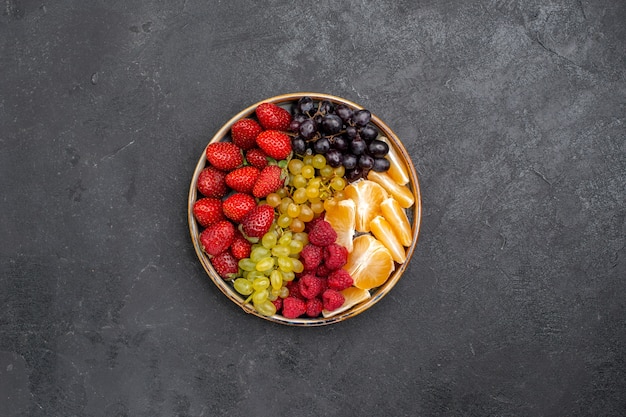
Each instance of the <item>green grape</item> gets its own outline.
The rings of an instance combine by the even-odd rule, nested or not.
[[[304,268],[303,264],[302,263],[299,259],[293,258],[291,258],[292,268],[293,272],[298,273],[299,273],[303,272]]]
[[[314,168],[319,169],[323,168],[326,164],[326,158],[321,154],[317,154],[313,156],[312,161],[311,163]]]
[[[298,217],[302,222],[306,223],[310,221],[314,218],[314,213],[310,206],[306,204],[302,204],[304,205],[301,205],[301,211],[299,216]]]
[[[272,301],[276,299],[280,296],[281,292],[281,290],[283,287],[281,286],[280,288],[276,289],[277,288],[272,288],[269,290],[269,294],[268,299],[272,300]]]
[[[293,281],[295,278],[295,273],[292,271],[288,272],[282,271],[283,281],[288,282]]]
[[[253,290],[252,284],[251,282],[244,278],[238,278],[234,281],[234,285],[233,283],[235,289],[239,294],[246,295],[246,296],[252,294]]]
[[[253,288],[255,291],[259,291],[265,289],[267,289],[270,285],[270,281],[267,277],[263,276],[255,279],[252,284]]]
[[[339,191],[344,189],[346,185],[346,180],[342,177],[335,177],[330,181],[330,186],[335,190]]]
[[[288,246],[292,239],[293,235],[293,233],[289,231],[287,231],[283,233],[283,234],[279,239],[278,244],[284,246]]]
[[[282,287],[283,281],[283,275],[280,270],[276,269],[274,269],[270,275],[270,283],[273,290],[278,290]]]
[[[263,246],[264,247],[270,249],[274,247],[276,245],[278,238],[277,234],[273,231],[269,231],[264,235],[263,236],[261,242]]]
[[[318,201],[311,202],[311,209],[312,209],[314,213],[319,214],[323,212],[324,211],[323,202],[320,200],[316,200]]]
[[[270,301],[267,299],[261,302],[254,302],[253,304],[255,308],[261,315],[266,316],[268,317],[273,315],[276,314],[276,308],[274,304]]]
[[[340,177],[344,177],[345,173],[345,167],[342,165],[339,166],[335,168],[334,167],[334,172],[335,176]]]
[[[297,174],[299,175],[296,175],[292,178],[290,183],[293,187],[298,188],[304,188],[307,184],[308,180],[301,174]]]
[[[266,203],[272,207],[274,207],[278,206],[278,205],[282,199],[282,197],[277,193],[270,193],[270,194],[266,196]]]
[[[301,175],[305,178],[308,179],[310,179],[314,177],[315,175],[315,169],[312,165],[308,165],[308,164],[303,166]]]
[[[315,198],[319,196],[320,190],[319,188],[312,185],[308,185],[306,189],[306,194],[309,199],[310,200]]]
[[[307,186],[312,186],[317,187],[319,188],[322,184],[322,178],[320,177],[315,177],[311,179],[310,179]]]
[[[279,189],[275,192],[282,198],[285,198],[289,194],[288,190],[284,187]]]
[[[307,201],[308,199],[307,195],[306,194],[306,189],[303,187],[299,188],[297,188],[293,193],[292,197],[295,204],[301,204]]]
[[[288,164],[288,168],[291,174],[292,174],[296,175],[301,173],[302,168],[304,165],[303,161],[298,159],[291,159]]]
[[[261,260],[268,257],[271,253],[269,249],[262,246],[255,246],[251,251],[250,258],[253,262],[257,263]],[[255,269],[257,269],[258,270],[259,269],[255,267]]]
[[[294,236],[289,244],[289,251],[291,255],[299,254],[302,250],[304,245],[303,245],[302,241],[296,239],[294,234]]]
[[[312,164],[313,156],[311,155],[305,155],[302,160],[304,165],[310,165]]]
[[[289,295],[289,290],[287,287],[283,286],[280,290],[278,295],[279,297],[284,299],[285,298]]]
[[[256,270],[248,273],[247,279],[251,282],[253,282],[257,279],[260,278],[265,277],[264,273],[262,271],[258,271]]]
[[[267,271],[274,267],[275,263],[275,258],[270,256],[267,257],[262,259],[256,264],[256,270],[262,272]]]
[[[281,271],[286,272],[290,272],[294,271],[293,266],[294,268],[294,264],[292,262],[292,258],[286,257],[278,257],[277,260],[278,266]]]
[[[290,197],[286,197],[282,199],[280,204],[279,207],[279,212],[282,213],[286,213],[289,204],[293,203],[293,201]]]
[[[290,255],[290,250],[288,246],[278,245],[273,248],[272,249],[272,255],[276,257],[285,256],[285,257]]]
[[[253,261],[249,258],[242,258],[242,259],[238,261],[238,266],[244,271],[251,271],[255,270],[256,262]]]
[[[319,172],[322,178],[329,178],[334,175],[334,168],[333,168],[329,165],[325,165],[325,166],[321,168]]]
[[[292,219],[288,214],[284,213],[279,216],[277,220],[277,223],[280,227],[285,228],[289,227],[292,221]]]
[[[290,203],[287,209],[287,211],[286,213],[292,218],[296,218],[300,214],[301,208],[300,210],[300,205],[295,203]]]
[[[292,238],[292,240],[296,240],[302,243],[302,246],[306,245],[308,242],[308,233],[302,232],[296,232],[298,233],[293,233]]]
[[[300,232],[304,230],[305,229],[305,225],[303,221],[298,218],[294,218],[291,223],[289,228],[290,228],[291,231],[296,232]]]
[[[258,304],[263,302],[267,300],[269,293],[270,292],[266,289],[262,289],[264,290],[255,291],[252,296],[252,300],[254,304]]]

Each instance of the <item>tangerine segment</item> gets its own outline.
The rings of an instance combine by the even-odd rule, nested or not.
[[[374,181],[366,180],[361,180],[350,184],[345,189],[345,193],[346,197],[353,200],[356,206],[355,227],[356,231],[361,232],[369,232],[370,228],[369,224],[374,217],[381,214],[380,205],[388,196],[387,190]]]
[[[382,216],[376,216],[370,224],[371,230],[374,236],[388,249],[392,256],[393,260],[401,264],[406,260],[406,253],[404,247],[399,242],[389,222]]]
[[[332,311],[324,310],[322,312],[323,317],[328,318],[343,312],[347,310],[357,304],[367,300],[371,298],[371,295],[369,291],[352,286],[341,291],[340,291],[345,299],[344,303],[341,307],[337,309]]]
[[[412,240],[411,227],[406,212],[401,207],[395,198],[391,197],[381,202],[381,210],[384,217],[390,224],[400,244],[406,247],[411,246]]]
[[[386,172],[382,173],[370,170],[367,177],[368,179],[377,183],[381,186],[398,201],[401,207],[406,208],[411,207],[415,201],[413,194],[407,186],[396,183]]]
[[[379,139],[385,142],[389,145],[389,151],[386,157],[390,162],[390,167],[388,171],[387,171],[392,178],[395,182],[401,185],[406,185],[410,180],[409,174],[403,159],[389,139],[384,136],[379,137]]]
[[[343,267],[353,278],[355,287],[367,290],[380,286],[387,280],[395,268],[393,257],[387,248],[372,235],[366,234],[356,237],[353,241],[353,250],[348,256],[347,264]]]
[[[351,253],[353,249],[353,239],[355,231],[356,207],[356,203],[351,199],[346,199],[338,202],[327,210],[325,215],[325,219],[337,233],[337,238],[336,243],[347,248],[346,249]]]

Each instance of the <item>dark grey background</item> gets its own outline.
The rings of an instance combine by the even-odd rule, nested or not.
[[[613,0],[355,1],[336,2],[155,0],[83,1],[6,0],[0,3],[0,416],[39,416],[622,416],[626,414],[626,208],[626,2]],[[186,198],[193,169],[209,137],[236,112],[264,98],[297,90],[330,93],[358,102],[383,119],[402,138],[417,168],[423,193],[423,221],[419,244],[405,276],[388,296],[366,313],[330,327],[307,329],[276,325],[243,313],[209,281],[193,251],[186,224]]]

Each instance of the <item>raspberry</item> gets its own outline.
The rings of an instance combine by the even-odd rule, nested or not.
[[[327,246],[336,241],[337,237],[337,233],[327,221],[321,220],[316,223],[311,229],[309,233],[309,242],[315,245],[320,246]]]
[[[320,298],[316,297],[317,298],[310,299],[306,301],[306,310],[305,314],[309,317],[313,317],[311,318],[317,317],[322,313],[323,307],[323,303]]]
[[[347,263],[348,252],[346,248],[336,243],[332,243],[324,248],[324,263],[327,268],[332,271],[342,267]]]
[[[299,291],[302,296],[307,299],[313,299],[321,293],[322,287],[322,280],[314,275],[310,274],[306,274],[299,278]]]
[[[318,266],[315,272],[315,275],[321,278],[327,278],[331,271],[330,270],[326,265],[322,263],[322,264]]]
[[[291,281],[286,284],[286,286],[289,291],[289,296],[301,299],[305,299],[304,298],[300,292],[299,287],[299,285],[297,281]]]
[[[329,275],[327,280],[328,288],[333,290],[340,291],[345,289],[353,285],[353,279],[347,271],[343,269],[339,269],[334,271]]]
[[[283,301],[282,315],[287,318],[296,318],[302,315],[306,312],[306,305],[304,301],[300,299],[291,296],[287,296]]]
[[[323,220],[324,220],[324,214],[326,213],[321,213],[323,214],[318,217],[316,217],[309,222],[306,223],[305,228],[305,232],[309,233],[314,227],[315,225]]]
[[[277,312],[280,312],[281,309],[283,304],[283,299],[279,297],[278,296],[275,300],[271,301],[274,305],[276,309]]]
[[[335,310],[342,306],[346,298],[339,292],[332,289],[328,289],[322,294],[322,298],[324,309],[331,311]]]
[[[315,245],[308,243],[310,244],[306,244],[300,253],[300,259],[303,264],[305,271],[314,271],[319,266],[323,259],[323,252],[321,247]]]

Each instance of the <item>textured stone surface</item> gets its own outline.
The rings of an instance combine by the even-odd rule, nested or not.
[[[625,2],[545,0],[342,2],[265,2],[177,0],[56,1],[6,0],[0,6],[0,303],[0,416],[346,416],[369,415],[410,416],[621,416],[626,414],[626,226],[626,7]],[[207,279],[195,255],[186,228],[186,198],[192,171],[209,137],[236,112],[263,98],[291,91],[327,92],[358,102],[385,120],[402,138],[420,174],[424,214],[419,244],[405,277],[376,307],[348,321],[324,328],[304,329],[274,325],[243,313]]]

